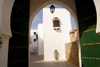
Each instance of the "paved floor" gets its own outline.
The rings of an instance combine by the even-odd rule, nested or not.
[[[35,54],[31,54],[30,57],[30,67],[78,67],[68,61],[64,60],[60,60],[50,61],[45,61],[43,60],[43,56],[39,56]]]

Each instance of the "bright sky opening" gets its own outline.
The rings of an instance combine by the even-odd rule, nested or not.
[[[32,22],[31,29],[33,30],[37,30],[38,24],[41,23],[42,25],[43,21],[43,9],[41,9],[36,15],[33,20]],[[72,28],[73,30],[76,26],[76,24],[72,15],[71,16],[71,22]],[[64,8],[56,4],[53,4],[55,6],[55,8]],[[50,8],[50,7],[52,4],[51,4],[49,5],[48,5],[45,7],[43,8]]]

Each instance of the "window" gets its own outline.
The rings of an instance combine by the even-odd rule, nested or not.
[[[53,29],[56,30],[60,30],[60,21],[58,17],[55,17],[52,19],[53,23]]]
[[[34,32],[34,35],[36,35],[36,32]]]
[[[59,20],[54,20],[53,23],[53,27],[60,27],[60,25]]]
[[[34,43],[36,40],[37,39],[34,39]]]

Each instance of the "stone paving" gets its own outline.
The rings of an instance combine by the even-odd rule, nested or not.
[[[59,60],[45,61],[43,60],[43,56],[39,56],[35,54],[31,54],[30,57],[30,67],[78,67],[68,61],[64,60]]]

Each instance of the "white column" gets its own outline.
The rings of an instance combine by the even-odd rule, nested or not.
[[[100,36],[100,0],[93,0],[95,5],[97,16],[97,21],[96,24],[97,22],[96,33],[98,33]]]
[[[2,37],[2,41],[4,42],[0,45],[1,46],[0,49],[0,67],[7,67],[8,63],[7,65],[8,61],[8,54],[9,42],[10,37],[6,35],[1,35],[0,37]]]

